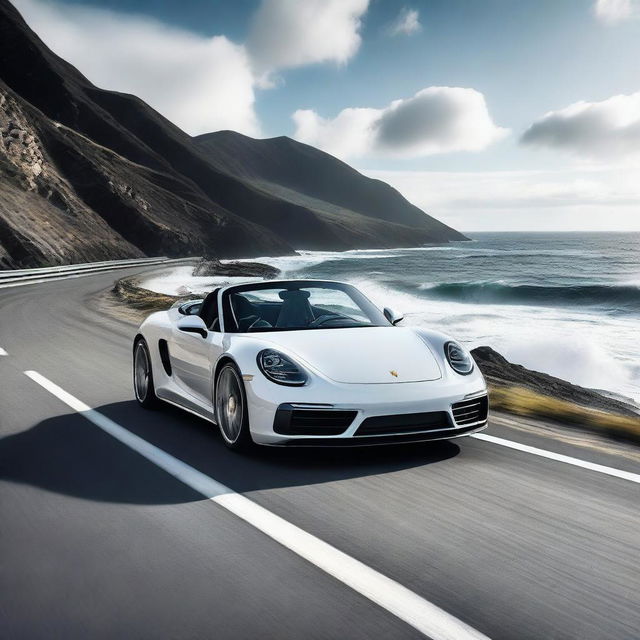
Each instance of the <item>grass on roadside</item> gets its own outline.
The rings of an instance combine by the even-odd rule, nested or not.
[[[493,409],[527,417],[547,419],[596,432],[618,439],[630,440],[640,444],[640,417],[623,416],[593,409],[537,393],[527,388],[515,386],[490,386],[490,402]]]

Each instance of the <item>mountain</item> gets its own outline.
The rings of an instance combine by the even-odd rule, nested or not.
[[[410,244],[416,244],[415,235],[416,231],[428,234],[429,238],[426,242],[446,242],[452,240],[467,240],[464,236],[411,204],[396,190],[384,182],[366,177],[345,163],[322,151],[284,136],[268,139],[256,139],[231,131],[221,131],[194,137],[196,144],[212,165],[221,171],[253,184],[255,188],[290,203],[313,210],[320,219],[333,220],[335,216],[361,227],[368,224],[382,233],[389,232],[389,224],[393,225],[393,243],[386,246],[396,246],[400,237]]]
[[[202,255],[224,257],[289,254],[296,249],[340,250],[354,248],[405,246],[464,239],[459,233],[423,213],[386,184],[365,177],[331,156],[287,138],[256,140],[228,131],[191,138],[137,97],[97,88],[77,70],[46,47],[7,0],[0,0],[0,268],[10,268],[162,254],[170,256]]]

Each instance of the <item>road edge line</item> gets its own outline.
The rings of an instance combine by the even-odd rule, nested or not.
[[[561,454],[490,435],[485,433],[479,433],[468,436],[470,437],[537,456],[568,464],[622,479],[636,483],[640,483],[640,474],[638,474],[591,462],[563,454]]]

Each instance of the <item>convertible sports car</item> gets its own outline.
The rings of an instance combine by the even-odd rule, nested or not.
[[[487,424],[488,400],[485,381],[469,353],[452,339],[434,330],[396,326],[402,317],[390,309],[379,310],[355,286],[335,281],[291,280],[232,285],[214,290],[203,299],[177,304],[167,311],[152,313],[141,325],[133,344],[134,386],[137,401],[145,408],[155,408],[162,399],[217,424],[226,445],[237,450],[253,443],[268,445],[355,445],[446,439],[482,430]]]

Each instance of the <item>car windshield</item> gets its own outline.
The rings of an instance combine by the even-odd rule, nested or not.
[[[265,283],[237,286],[226,290],[223,296],[224,327],[227,332],[260,332],[292,330],[328,329],[379,326],[390,326],[382,313],[361,293],[353,286],[342,283],[310,281],[290,281],[275,283]]]

